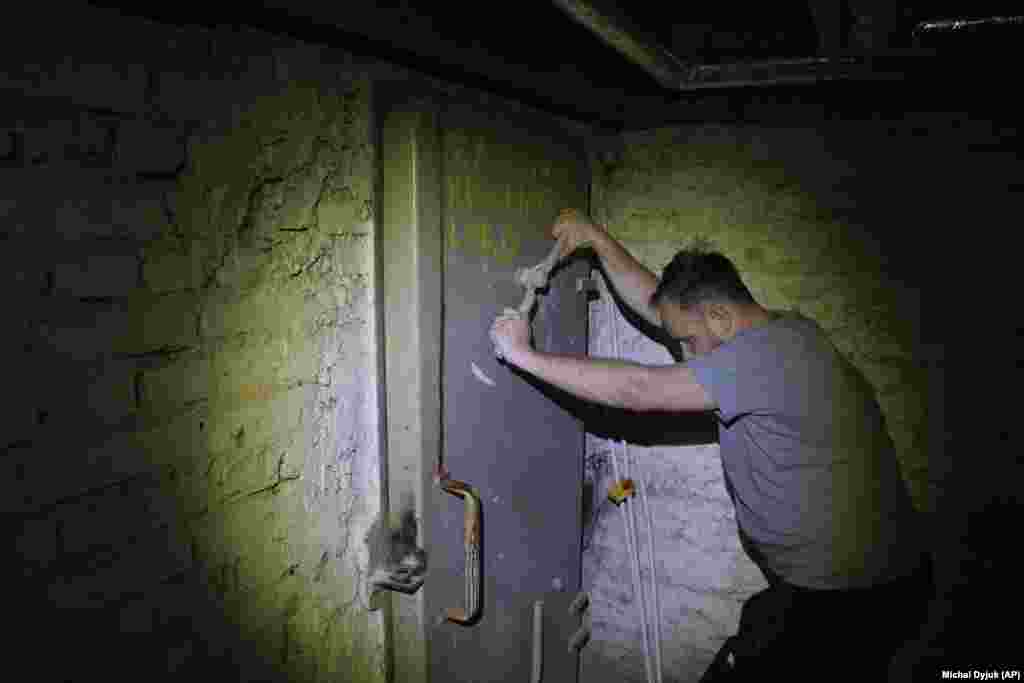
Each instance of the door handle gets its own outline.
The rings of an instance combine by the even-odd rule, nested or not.
[[[481,508],[481,503],[478,495],[468,484],[444,476],[439,482],[442,489],[464,500],[465,505],[464,526],[465,576],[465,606],[444,609],[444,619],[462,625],[470,625],[478,619],[481,609],[480,601],[482,584],[480,554]]]

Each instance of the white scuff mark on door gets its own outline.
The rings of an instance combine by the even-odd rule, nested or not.
[[[496,386],[496,383],[483,372],[476,363],[471,361],[471,369],[475,377],[480,381],[490,386]]]

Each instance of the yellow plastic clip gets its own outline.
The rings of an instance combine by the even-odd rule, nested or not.
[[[619,505],[628,498],[635,495],[635,489],[633,479],[621,479],[609,488],[608,499],[614,504]]]

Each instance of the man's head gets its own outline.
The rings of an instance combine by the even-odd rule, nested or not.
[[[705,355],[732,338],[739,332],[764,321],[770,316],[755,300],[741,279],[734,265],[722,254],[694,248],[679,252],[665,268],[649,304],[659,312],[664,329],[675,339],[682,343],[688,355]]]

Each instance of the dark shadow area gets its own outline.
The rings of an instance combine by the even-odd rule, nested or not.
[[[934,614],[922,632],[931,641],[933,652],[923,658],[915,680],[937,680],[942,669],[981,671],[1009,668],[1024,670],[1024,659],[1014,625],[1021,604],[1014,586],[1019,575],[1018,544],[1020,520],[1024,518],[1024,459],[1016,433],[1016,403],[992,385],[1009,386],[993,379],[1004,374],[1020,355],[1020,344],[1011,331],[993,336],[981,359],[971,358],[971,372],[958,364],[954,388],[947,396],[957,421],[948,423],[947,457],[951,459],[951,470],[938,483],[942,490],[935,514],[929,515],[927,532],[936,557],[937,600]],[[966,332],[953,331],[965,339],[951,338],[951,342],[967,342]],[[971,274],[981,277],[981,263]]]
[[[599,438],[623,440],[631,444],[643,446],[679,446],[713,444],[718,442],[718,424],[712,413],[680,413],[658,412],[642,413],[602,407],[600,417],[587,425],[587,430]]]
[[[293,627],[282,621],[278,635],[281,645],[269,647],[246,628],[225,615],[219,601],[195,574],[189,573],[170,577],[157,588],[174,593],[178,605],[173,613],[151,609],[145,594],[128,594],[101,607],[57,608],[47,603],[45,595],[34,591],[21,592],[19,624],[8,644],[18,659],[30,667],[32,680],[47,683],[91,680],[164,682],[191,680],[217,680],[229,683],[248,681],[298,682],[303,679],[289,672],[286,630]],[[124,613],[127,609],[139,615],[139,622],[126,621]]]
[[[1018,573],[1016,557],[1015,528],[1024,511],[1020,497],[1006,497],[978,491],[971,499],[948,504],[935,515],[927,532],[932,541],[936,592],[916,641],[910,642],[904,655],[911,668],[901,679],[916,681],[938,680],[943,670],[963,671],[1022,670],[1024,663],[1014,629],[1005,627],[1016,616],[1019,600],[1014,597],[1012,586]],[[1020,472],[1014,477],[1019,482]]]

